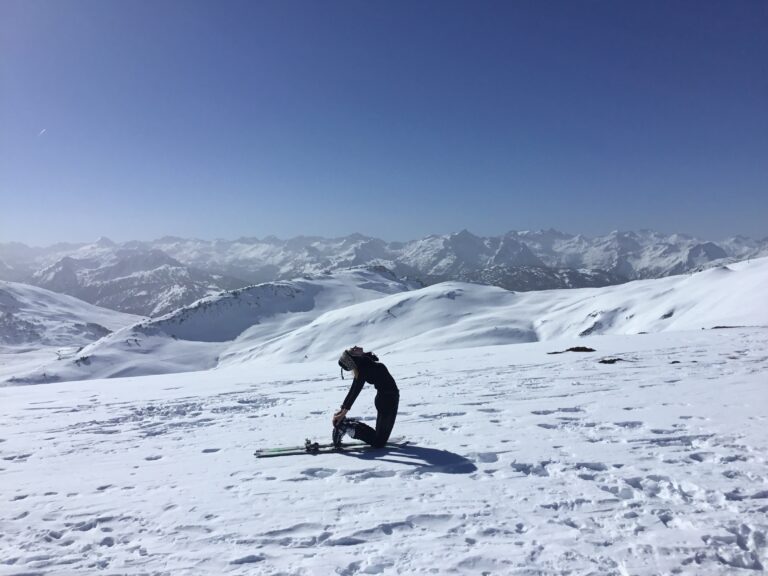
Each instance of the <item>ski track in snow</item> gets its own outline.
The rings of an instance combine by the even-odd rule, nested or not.
[[[326,439],[331,413],[347,388],[327,365],[305,365],[249,374],[245,369],[107,381],[77,382],[0,390],[0,575],[107,574],[525,574],[749,574],[767,567],[768,501],[768,396],[762,375],[768,373],[768,331],[761,328],[645,336],[592,338],[597,353],[546,355],[557,347],[549,343],[394,357],[391,365],[403,393],[395,435],[405,435],[414,444],[382,451],[256,459],[251,453],[258,447],[301,444],[305,436]],[[373,392],[365,387],[354,412],[371,422]],[[612,365],[598,364],[603,349],[624,360]]]

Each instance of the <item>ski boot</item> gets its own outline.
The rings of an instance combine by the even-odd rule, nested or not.
[[[345,434],[353,438],[355,437],[355,428],[358,421],[354,419],[344,418],[338,425],[333,428],[332,437],[333,446],[338,449],[342,444],[342,439]]]

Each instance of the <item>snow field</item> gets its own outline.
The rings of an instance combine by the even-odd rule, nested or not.
[[[382,355],[401,388],[401,406],[394,434],[407,437],[413,444],[383,451],[257,459],[251,454],[257,447],[299,444],[307,437],[323,440],[330,436],[330,418],[351,381],[340,381],[335,363],[247,364],[212,371],[0,389],[0,575],[39,574],[526,574],[750,574],[767,566],[768,456],[765,373],[768,368],[768,330],[760,327],[626,336],[595,336],[578,340]],[[373,419],[373,391],[367,385],[354,407],[353,415]],[[549,355],[573,344],[591,346],[596,352]]]

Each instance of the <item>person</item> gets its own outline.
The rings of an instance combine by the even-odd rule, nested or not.
[[[356,346],[344,351],[341,355],[338,362],[342,369],[342,379],[345,371],[353,371],[354,377],[351,387],[340,408],[333,416],[333,444],[340,447],[342,438],[345,434],[355,439],[360,440],[374,447],[382,447],[386,445],[394,426],[399,404],[399,390],[394,379],[384,364],[380,362],[377,356],[371,352],[364,352],[362,348]],[[377,412],[376,428],[375,429],[360,421],[346,417],[366,382],[373,384],[376,390],[375,405]]]

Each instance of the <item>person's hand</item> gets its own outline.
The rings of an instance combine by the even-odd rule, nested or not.
[[[334,427],[335,427],[341,422],[348,412],[348,410],[343,408],[342,408],[333,415],[332,422]]]

